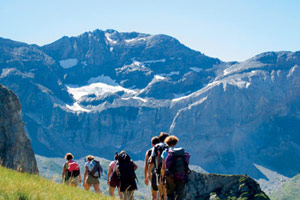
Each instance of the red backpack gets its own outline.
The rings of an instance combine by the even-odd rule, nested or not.
[[[79,174],[80,170],[79,166],[75,161],[71,160],[72,161],[67,161],[68,176],[71,177],[77,177]]]

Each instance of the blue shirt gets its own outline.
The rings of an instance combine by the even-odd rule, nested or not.
[[[155,146],[164,146],[162,147],[166,146],[166,144],[162,142],[161,142],[157,144],[153,147],[152,148],[151,158],[152,157],[158,156],[156,155],[157,153],[155,150]]]

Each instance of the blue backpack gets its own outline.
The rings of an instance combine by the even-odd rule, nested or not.
[[[100,166],[100,161],[92,160],[91,162],[95,163],[94,164],[94,166],[90,172],[89,170],[89,175],[90,175],[96,178],[100,178],[101,176],[102,171],[103,173],[103,169],[101,165]]]

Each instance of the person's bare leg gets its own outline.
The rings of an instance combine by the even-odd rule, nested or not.
[[[115,199],[114,190],[115,192],[115,188],[110,186],[109,188],[109,192],[110,196],[114,197]]]
[[[124,194],[124,200],[133,200],[133,197],[134,191],[125,191]]]
[[[166,185],[162,185],[162,188],[163,200],[167,200],[167,194],[166,189]]]
[[[124,200],[128,200],[128,191],[124,191],[123,194]]]
[[[124,193],[120,192],[120,187],[117,187],[119,196],[121,200],[123,200],[123,194]]]
[[[128,193],[130,193],[129,200],[133,200],[133,198],[134,190],[133,190]]]
[[[95,183],[97,184],[93,184],[94,188],[96,193],[100,193],[100,183]]]
[[[164,189],[162,184],[160,184],[159,186],[158,184],[159,198],[161,200],[165,200],[165,198]]]
[[[91,185],[86,183],[85,185],[84,183],[84,188],[85,190],[89,190],[91,186]]]
[[[156,191],[152,189],[151,190],[152,196],[152,200],[157,200],[157,191]]]

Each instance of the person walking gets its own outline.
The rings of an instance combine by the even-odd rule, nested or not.
[[[165,200],[166,198],[166,185],[165,178],[163,177],[161,177],[162,161],[161,155],[163,151],[167,149],[169,147],[165,144],[164,140],[169,136],[169,134],[165,132],[161,132],[159,138],[160,142],[153,147],[149,161],[150,163],[148,171],[150,171],[147,173],[151,173],[158,177],[158,185],[160,185],[159,189],[161,190],[160,194],[160,198],[161,200]]]
[[[94,188],[96,193],[100,193],[100,183],[99,179],[103,170],[101,166],[99,161],[96,161],[92,155],[87,155],[89,156],[86,156],[85,170],[84,177],[84,186],[85,190],[89,190],[92,185],[93,185]]]
[[[117,173],[120,177],[120,192],[124,193],[123,194],[124,200],[133,200],[134,190],[137,190],[136,177],[135,171],[138,167],[131,159],[129,155],[124,151],[123,151],[118,154],[118,159],[116,171]]]
[[[156,172],[155,174],[155,168],[157,167],[153,166],[149,173],[148,167],[149,169],[150,162],[149,158],[151,157],[153,147],[157,144],[160,143],[159,137],[156,136],[151,139],[152,148],[146,151],[145,157],[144,170],[144,181],[146,185],[148,185],[150,179],[151,185],[151,190],[152,198],[153,200],[157,200],[158,199],[158,195],[157,191],[159,191],[160,197],[162,192],[163,194],[163,189],[161,184],[159,184],[159,175],[158,177]],[[153,160],[154,162],[154,159]],[[155,166],[155,163],[154,164]]]
[[[123,195],[120,191],[120,178],[117,174],[116,169],[117,165],[116,165],[118,161],[118,153],[116,153],[113,161],[109,164],[109,168],[107,178],[107,183],[109,187],[109,193],[114,199],[115,197],[114,193],[116,186],[117,188],[120,199],[123,199]]]
[[[71,153],[67,153],[65,156],[66,161],[63,166],[62,177],[62,183],[65,184],[73,186],[78,186],[78,185],[81,181],[81,177],[79,165],[74,161],[73,162],[74,157]]]
[[[187,184],[189,170],[188,166],[189,164],[190,154],[187,152],[182,148],[177,148],[175,147],[179,140],[176,136],[173,135],[166,138],[165,142],[169,148],[163,151],[162,155],[161,155],[163,163],[162,165],[161,176],[162,177],[166,176],[166,184],[167,200],[183,200],[184,198],[185,193],[184,193],[186,182]]]

